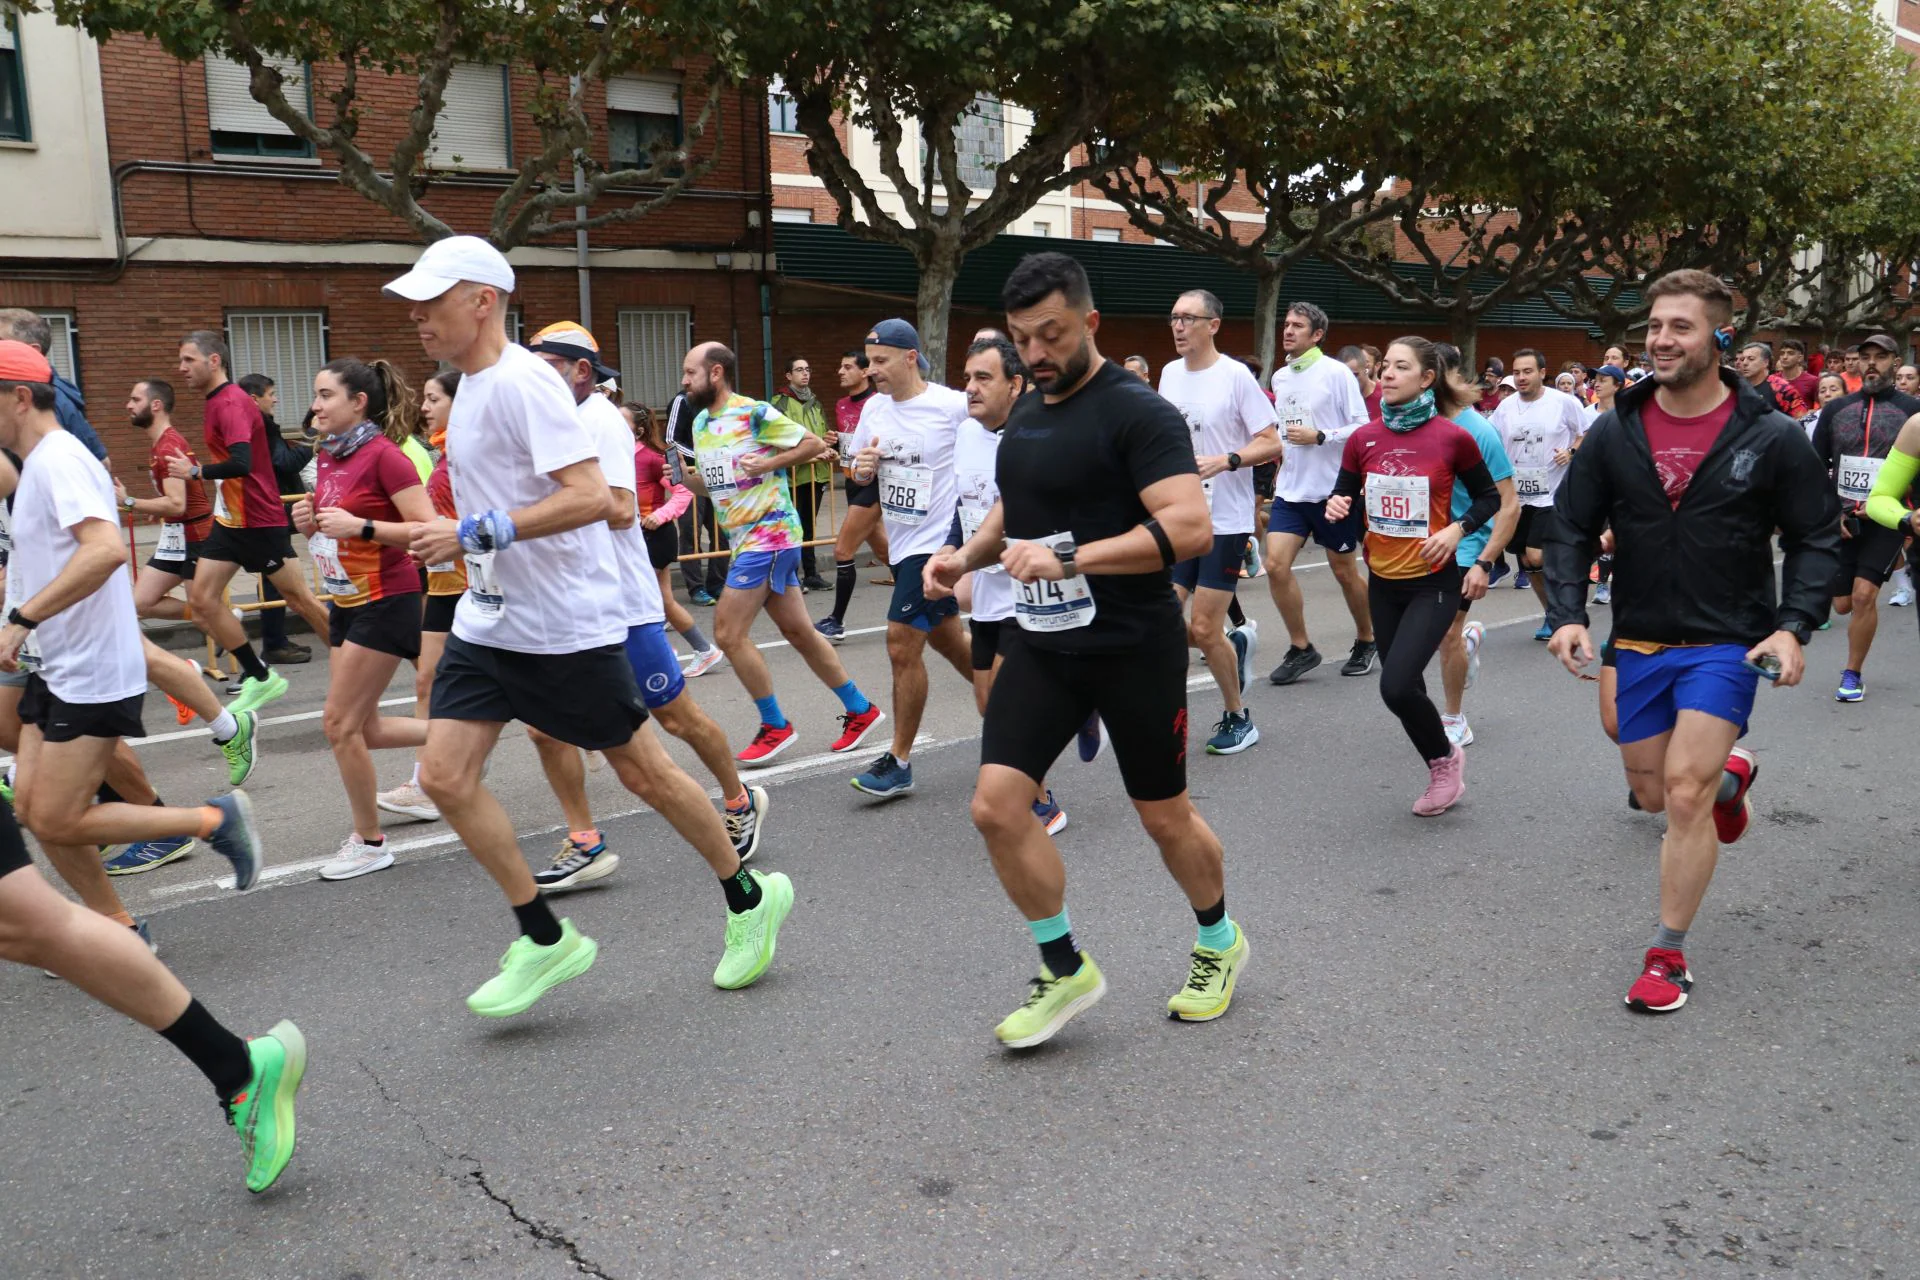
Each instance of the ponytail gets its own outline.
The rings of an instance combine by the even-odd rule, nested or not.
[[[339,381],[349,397],[364,396],[366,400],[365,418],[379,426],[383,434],[395,444],[403,444],[413,433],[415,409],[410,389],[401,371],[389,361],[380,358],[368,363],[349,356],[330,362],[323,370]]]

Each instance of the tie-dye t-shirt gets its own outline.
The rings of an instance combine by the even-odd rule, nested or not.
[[[785,470],[751,477],[738,472],[739,461],[750,456],[770,456],[792,449],[808,436],[806,428],[766,403],[734,393],[719,410],[701,411],[692,424],[697,467],[733,552],[771,552],[800,547],[803,534]]]

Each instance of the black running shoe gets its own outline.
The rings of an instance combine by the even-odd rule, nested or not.
[[[1350,677],[1364,676],[1373,671],[1377,665],[1377,645],[1371,642],[1355,641],[1348,660],[1342,666],[1340,675]]]
[[[1290,685],[1321,664],[1322,656],[1310,643],[1307,647],[1290,647],[1282,662],[1270,675],[1270,682],[1274,685]]]

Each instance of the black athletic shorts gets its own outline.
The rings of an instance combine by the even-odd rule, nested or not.
[[[517,720],[559,740],[585,750],[605,750],[625,744],[648,717],[623,642],[570,654],[529,654],[472,644],[450,634],[431,691],[431,718],[499,722]]]
[[[147,562],[146,567],[161,572],[176,576],[189,582],[194,576],[197,563],[205,542],[189,541],[186,546],[186,558],[182,560],[163,560],[156,555]]]
[[[1002,637],[1007,630],[1016,629],[1019,624],[1013,618],[985,621],[975,618],[970,620],[971,666],[975,672],[992,671],[996,657],[1002,652]]]
[[[1878,587],[1885,583],[1901,550],[1906,535],[1861,517],[1847,516],[1844,523],[1852,536],[1843,538],[1840,545],[1840,565],[1833,581],[1831,593],[1834,598],[1851,596],[1855,579],[1863,579]]]
[[[846,494],[849,507],[871,507],[877,505],[879,500],[879,484],[877,474],[874,479],[862,485],[849,478],[847,484]]]
[[[894,581],[887,622],[907,625],[923,632],[929,632],[949,618],[958,617],[959,607],[956,597],[948,596],[938,600],[928,600],[924,593],[924,569],[931,553],[911,556],[890,566]]]
[[[418,594],[407,593],[374,600],[348,609],[329,603],[329,646],[335,649],[350,641],[361,647],[410,660],[419,657],[422,626],[422,608]]]
[[[1185,631],[1177,628],[1132,650],[1114,654],[1072,654],[1038,649],[1027,643],[1016,621],[1001,628],[1002,664],[987,702],[982,741],[982,763],[1012,767],[1040,783],[1089,717],[1097,711],[1103,721],[1128,794],[1133,800],[1151,802],[1173,798],[1186,791],[1188,653]]]
[[[69,703],[57,697],[38,673],[29,675],[18,709],[21,722],[40,727],[44,741],[55,743],[68,742],[83,737],[118,739],[145,737],[141,719],[145,693],[116,701],[101,703]]]
[[[450,633],[458,604],[464,592],[449,594],[430,594],[425,599],[420,630],[424,633]]]
[[[668,568],[677,561],[679,554],[679,536],[677,526],[670,521],[654,529],[642,529],[652,567],[656,570]]]
[[[1255,464],[1253,471],[1256,499],[1273,499],[1276,493],[1277,473],[1280,466],[1277,462]]]
[[[11,805],[0,799],[0,878],[32,865]]]
[[[1552,507],[1521,506],[1514,534],[1508,545],[1508,550],[1520,552],[1544,547],[1546,538],[1555,518]]]
[[[288,528],[233,528],[215,522],[209,535],[199,546],[199,555],[201,559],[237,564],[248,572],[270,574],[276,572],[287,562],[295,559]]]

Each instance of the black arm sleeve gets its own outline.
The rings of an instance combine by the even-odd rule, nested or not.
[[[1499,509],[1501,500],[1498,488],[1491,476],[1489,467],[1482,461],[1458,477],[1474,500],[1459,521],[1467,534],[1475,533],[1495,516]]]
[[[231,445],[229,458],[224,462],[202,465],[200,474],[202,479],[220,479],[244,477],[251,472],[251,447],[249,443],[236,443]]]
[[[957,505],[955,515],[952,522],[944,545],[959,548],[964,546],[967,542],[959,515]]]
[[[1343,467],[1339,473],[1331,496],[1344,496],[1355,500],[1360,495],[1364,479],[1363,474],[1350,471]]]
[[[1586,609],[1589,567],[1612,508],[1612,494],[1608,466],[1609,453],[1619,445],[1620,429],[1617,418],[1603,424],[1597,421],[1574,456],[1554,500],[1554,519],[1547,521],[1542,558],[1548,584],[1547,624],[1554,629],[1570,624],[1589,625]]]

